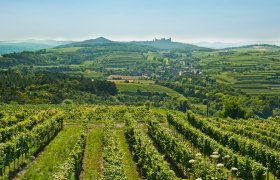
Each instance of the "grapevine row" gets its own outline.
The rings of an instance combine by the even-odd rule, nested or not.
[[[258,134],[263,137],[264,136],[269,137],[267,138],[272,138],[278,141],[280,141],[280,136],[279,132],[277,133],[269,131],[266,127],[260,128],[254,127],[256,126],[252,125],[256,123],[252,121],[248,122],[241,120],[232,120],[228,119],[226,120],[217,118],[216,120],[217,122],[226,124],[230,125],[247,132],[252,132],[252,136],[255,136],[253,135]],[[239,127],[241,126],[242,128]]]
[[[174,180],[175,178],[175,173],[169,168],[169,164],[165,161],[163,156],[156,150],[148,136],[146,135],[141,131],[137,129],[135,124],[132,122],[128,122],[128,126],[126,130],[126,137],[133,154],[134,158],[138,164],[141,169],[141,174],[145,179],[158,180],[164,179],[167,180]]]
[[[247,130],[246,127],[242,126],[234,126],[229,124],[231,123],[221,122],[223,123],[214,120],[208,119],[208,122],[211,122],[211,125],[214,125],[219,128],[225,130],[229,131],[242,136],[247,137],[251,139],[256,140],[265,145],[266,145],[271,148],[276,150],[280,150],[280,141],[272,138],[272,137],[265,136],[261,134],[254,131]]]
[[[202,132],[208,135],[220,143],[225,146],[228,146],[235,151],[240,153],[240,154],[249,156],[257,161],[258,161],[264,165],[264,166],[268,167],[271,172],[279,178],[280,178],[280,153],[276,151],[272,150],[272,149],[257,142],[236,134],[217,128],[212,125],[201,119],[196,118],[192,115],[188,114],[187,121],[195,127],[200,129],[201,131]]]
[[[25,157],[28,155],[36,154],[40,149],[41,148],[45,146],[49,141],[54,136],[62,129],[63,125],[63,118],[58,115],[36,126],[30,131],[23,133],[19,133],[16,137],[15,139],[0,144],[0,176],[11,173],[10,172],[10,167],[13,161],[14,163],[14,169],[19,168],[20,168],[23,163],[23,156]],[[9,167],[9,172],[7,173],[5,172],[6,168],[4,167]],[[22,160],[20,163],[20,156]],[[17,161],[17,167],[16,166],[16,159]]]
[[[82,161],[86,143],[87,129],[85,124],[82,126],[84,126],[82,130],[79,138],[74,146],[73,150],[71,152],[65,162],[59,166],[57,170],[53,175],[53,179],[56,180],[76,179],[78,179],[80,172],[82,168]]]
[[[119,146],[116,134],[114,128],[114,124],[112,120],[108,119],[105,126],[104,130],[103,143],[103,150],[104,170],[104,179],[111,180],[111,179],[126,180],[127,178],[124,172],[124,165],[122,160],[123,156],[119,148]]]
[[[4,113],[0,112],[0,128],[5,128],[13,125],[25,120],[26,116],[24,113],[20,113],[13,115],[7,115]]]
[[[279,133],[280,129],[279,125],[280,125],[278,121],[277,123],[277,119],[279,119],[279,117],[271,118],[262,120],[254,119],[250,119],[245,121],[243,120],[236,121],[239,123],[237,124],[240,124],[252,127],[255,129],[261,130],[265,129],[267,131],[271,133]],[[231,122],[235,122],[234,120],[230,120]]]
[[[205,160],[202,163],[202,158],[197,158],[201,155],[197,153],[197,157],[195,156],[194,155],[189,147],[187,147],[173,135],[169,129],[167,128],[162,127],[158,122],[154,121],[150,121],[149,123],[148,130],[150,135],[157,145],[159,147],[160,151],[162,151],[174,161],[182,167],[182,169],[190,171],[192,169],[194,177],[197,178],[209,179],[214,176],[214,173],[213,173],[215,169],[214,165],[209,162]],[[193,167],[195,160],[199,163],[197,167]]]
[[[17,123],[12,126],[10,126],[3,128],[0,129],[0,142],[4,143],[5,142],[11,140],[12,138],[16,138],[15,136],[20,133],[22,132],[29,131],[38,124],[40,124],[49,118],[55,115],[57,113],[55,112],[48,112],[44,111],[39,113],[44,115],[40,117],[37,116],[39,115],[34,115],[34,116],[24,120]]]
[[[243,157],[236,154],[231,150],[221,145],[216,141],[201,132],[193,127],[187,122],[168,113],[167,119],[170,124],[180,133],[188,140],[192,142],[194,146],[200,150],[204,154],[209,155],[213,152],[218,152],[221,156],[219,157],[219,161],[225,160],[225,157],[228,157],[226,161],[225,166],[227,169],[238,168],[238,176],[245,179],[263,179],[266,172],[266,168],[265,168],[260,164],[246,157]]]

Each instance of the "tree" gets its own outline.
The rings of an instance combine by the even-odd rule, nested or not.
[[[206,105],[206,112],[207,118],[209,115],[209,109],[210,101],[209,103],[208,99],[203,99],[203,104]]]
[[[189,105],[187,101],[183,100],[185,101],[180,101],[178,106],[177,109],[183,112],[186,112],[187,109],[189,109]]]
[[[243,108],[242,108],[238,99],[234,97],[227,97],[229,98],[225,98],[223,102],[223,109],[222,113],[224,117],[230,117],[234,119],[243,118],[245,118],[246,112],[247,111]]]

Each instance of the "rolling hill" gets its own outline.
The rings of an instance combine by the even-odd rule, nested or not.
[[[93,46],[101,44],[106,44],[115,43],[115,42],[110,40],[103,37],[98,37],[100,38],[86,40],[84,41],[79,42],[75,42],[59,46],[57,47],[59,48],[64,47],[62,48],[69,47],[84,47]]]
[[[238,47],[225,48],[224,50],[244,50],[242,51],[246,50],[248,51],[259,50],[263,50],[261,51],[268,50],[280,50],[280,47],[276,45],[266,44],[249,44],[251,45],[247,45]]]
[[[218,82],[229,84],[246,92],[253,95],[263,94],[267,95],[274,94],[279,94],[279,55],[280,47],[274,45],[258,44],[220,50],[212,50],[188,44],[173,42],[169,39],[156,39],[152,41],[144,41],[122,42],[112,41],[103,37],[79,42],[72,42],[68,44],[59,45],[54,48],[32,52],[27,52],[8,54],[3,55],[0,59],[0,66],[4,68],[20,65],[31,65],[39,69],[58,72],[62,72],[74,74],[78,73],[91,78],[105,78],[110,75],[114,74],[143,76],[159,78],[169,78],[178,76],[179,72],[192,71],[201,71],[215,77]],[[50,47],[50,42],[46,42],[44,46]],[[52,42],[54,46],[54,43],[62,43],[63,42]]]
[[[58,47],[86,47],[99,45],[103,44],[104,45],[105,44],[110,45],[108,44],[122,46],[122,45],[137,46],[147,46],[147,47],[159,49],[164,50],[168,50],[179,49],[191,51],[194,50],[200,50],[209,51],[212,49],[208,48],[200,47],[195,45],[171,41],[171,39],[166,39],[164,38],[160,39],[156,39],[152,41],[136,41],[126,42],[112,41],[103,37],[99,37],[99,38],[87,40],[80,42],[76,42],[60,46]]]
[[[52,48],[59,45],[71,43],[71,41],[64,41],[46,40],[28,40],[24,41],[0,41],[0,55],[5,54],[7,54],[17,52],[30,51],[34,51],[42,49],[47,49]]]
[[[268,95],[268,96],[280,94],[280,82],[279,78],[280,66],[280,48],[279,46],[263,44],[258,44],[254,45],[251,45],[233,48],[230,48],[222,50],[218,50],[212,53],[201,53],[198,55],[200,59],[202,59],[199,63],[202,69],[209,74],[214,76],[217,80],[219,82],[227,84],[230,84],[234,87],[240,89],[245,92],[252,95]]]
[[[195,45],[171,41],[171,37],[170,39],[161,38],[163,39],[155,39],[152,41],[135,41],[131,42],[134,44],[138,44],[152,47],[160,49],[164,49],[169,50],[175,49],[192,50],[203,50],[207,51],[211,50],[210,48],[206,48],[197,46]]]

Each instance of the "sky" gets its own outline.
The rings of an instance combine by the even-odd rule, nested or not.
[[[217,42],[263,41],[280,41],[280,0],[0,0],[0,41],[31,39],[80,40],[90,39],[102,36],[114,40],[126,41],[135,40],[151,40],[156,37],[158,38],[162,37],[171,38],[176,41],[185,42],[198,42],[202,41]]]

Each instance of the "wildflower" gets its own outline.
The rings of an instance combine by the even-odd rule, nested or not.
[[[189,160],[189,164],[190,162],[191,164],[195,162],[195,161],[196,160],[193,159]]]
[[[216,155],[220,154],[216,151],[215,151],[211,154]]]

